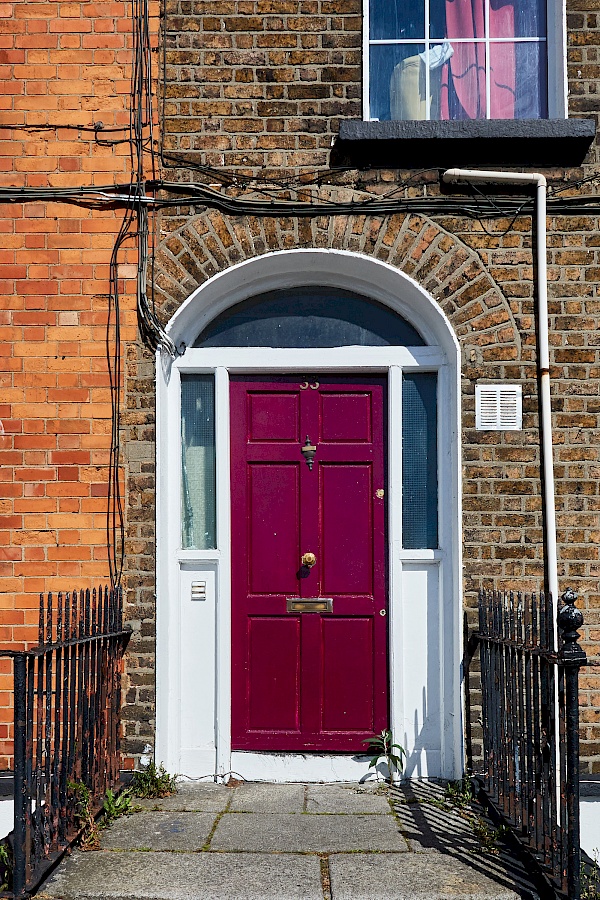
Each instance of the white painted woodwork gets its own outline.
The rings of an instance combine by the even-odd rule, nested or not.
[[[345,251],[297,250],[269,254],[233,267],[211,278],[185,302],[168,327],[175,344],[191,343],[206,324],[228,306],[259,292],[287,286],[322,284],[348,288],[383,302],[410,321],[431,345],[419,348],[348,347],[323,350],[251,348],[191,348],[173,362],[157,357],[157,758],[170,770],[192,777],[225,776],[232,771],[250,780],[293,781],[357,780],[368,775],[368,759],[342,755],[249,753],[231,750],[231,661],[229,373],[289,373],[311,371],[346,374],[388,373],[389,394],[388,461],[389,520],[389,637],[391,728],[408,753],[407,775],[460,777],[463,765],[460,492],[459,348],[452,329],[438,305],[416,282],[385,263]],[[401,404],[403,370],[438,371],[439,550],[402,550]],[[215,372],[217,550],[181,550],[181,499],[180,374]],[[206,582],[206,601],[191,601],[191,582]]]
[[[402,649],[398,663],[401,672],[402,718],[394,737],[406,750],[405,775],[409,777],[424,777],[436,775],[443,770],[443,744],[445,703],[443,694],[445,642],[442,638],[448,624],[444,622],[444,611],[441,606],[439,585],[440,561],[433,560],[429,562],[403,562],[401,592],[394,597],[394,605],[400,605],[403,625]]]

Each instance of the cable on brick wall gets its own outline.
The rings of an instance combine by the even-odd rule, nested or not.
[[[111,435],[109,461],[106,537],[110,579],[113,587],[120,585],[124,566],[125,546],[124,510],[121,486],[121,398],[122,394],[121,317],[118,266],[119,253],[128,239],[137,237],[138,247],[137,274],[137,307],[140,332],[145,343],[153,349],[162,345],[175,355],[175,349],[154,313],[147,298],[148,221],[144,156],[148,140],[151,149],[153,144],[152,120],[151,55],[148,0],[133,0],[132,9],[133,61],[131,75],[129,131],[130,179],[125,198],[119,195],[118,201],[125,200],[125,212],[112,250],[109,271],[110,289],[106,341],[106,352],[111,394]],[[83,198],[94,203],[116,202],[118,196],[95,190],[69,197],[76,202]],[[146,140],[143,131],[150,122],[149,136]],[[153,161],[152,176],[157,178]]]
[[[231,215],[288,216],[346,215],[352,213],[388,215],[404,212],[431,216],[444,215],[460,215],[475,219],[492,219],[529,213],[533,205],[533,198],[503,196],[493,199],[488,195],[478,197],[475,192],[470,192],[471,198],[463,196],[467,191],[462,190],[459,196],[441,195],[428,197],[388,199],[378,197],[348,201],[317,201],[261,200],[229,195],[215,191],[204,185],[156,180],[147,182],[146,187],[151,193],[131,191],[131,184],[118,183],[101,186],[61,189],[39,188],[0,188],[0,203],[52,201],[77,204],[91,209],[128,207],[132,203],[152,209],[162,209],[185,206],[216,208]],[[560,193],[576,189],[584,179],[563,185],[548,197],[548,214],[600,215],[600,195],[592,194],[560,198]],[[169,196],[157,197],[156,193],[162,190],[168,192]],[[600,179],[598,175],[584,181]]]

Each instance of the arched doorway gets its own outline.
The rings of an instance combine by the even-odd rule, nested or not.
[[[220,273],[193,294],[169,324],[171,335],[184,352],[172,366],[161,368],[158,389],[158,527],[157,754],[170,768],[195,777],[236,770],[249,779],[326,780],[358,778],[366,773],[362,739],[388,725],[407,751],[406,775],[454,777],[463,769],[461,737],[457,343],[438,305],[414,282],[390,266],[347,252],[291,251],[269,254]],[[317,547],[316,565],[303,565],[301,556]]]

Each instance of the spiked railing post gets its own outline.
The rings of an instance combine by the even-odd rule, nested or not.
[[[567,865],[567,874],[568,896],[574,900],[580,900],[580,869],[581,861],[580,838],[579,789],[579,695],[578,691],[579,669],[587,663],[586,654],[578,644],[580,636],[578,632],[583,623],[583,615],[576,607],[577,594],[569,588],[562,596],[563,605],[559,612],[558,619],[561,641],[559,652],[559,665],[564,671],[565,694],[566,746],[566,778],[565,791],[566,795]]]

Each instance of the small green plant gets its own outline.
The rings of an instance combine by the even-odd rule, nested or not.
[[[395,772],[399,773],[403,770],[405,751],[401,745],[393,742],[393,736],[391,730],[385,728],[379,734],[367,739],[362,742],[368,744],[370,749],[375,752],[369,764],[369,768],[376,768],[382,760],[386,763],[388,774],[387,780],[390,784],[393,780]]]
[[[499,852],[498,842],[508,830],[505,825],[501,825],[495,829],[491,828],[481,817],[476,816],[471,819],[471,827],[474,835],[480,843],[484,852],[491,854],[497,855]]]
[[[68,787],[72,792],[75,803],[75,813],[82,832],[79,845],[82,851],[93,850],[99,849],[100,844],[99,837],[99,827],[94,817],[92,809],[92,799],[91,794],[87,786],[82,782],[78,782],[68,781]]]
[[[107,825],[116,819],[124,815],[129,815],[137,810],[132,804],[131,798],[133,793],[132,788],[127,788],[117,795],[110,789],[107,790],[103,804],[103,825]]]
[[[498,841],[510,830],[503,825],[493,829],[482,817],[477,814],[472,805],[476,799],[471,778],[466,775],[461,779],[449,782],[446,786],[443,799],[435,797],[428,797],[425,802],[443,811],[448,812],[452,811],[468,823],[474,836],[480,844],[483,852],[494,854],[499,853]],[[469,852],[476,853],[474,849]]]
[[[581,900],[600,900],[600,880],[599,853],[598,849],[594,849],[593,854],[593,861],[590,865],[582,861],[581,866],[581,876],[580,880],[581,888],[580,894]]]
[[[0,890],[2,891],[10,889],[12,878],[13,863],[11,849],[5,844],[0,844]]]
[[[163,798],[177,793],[176,777],[167,773],[162,763],[157,768],[153,761],[150,764],[144,769],[134,773],[131,790],[136,797],[149,799],[154,798]]]
[[[474,799],[474,794],[471,779],[466,776],[459,780],[449,782],[445,790],[445,800],[451,804],[454,808],[463,809],[468,809]]]

